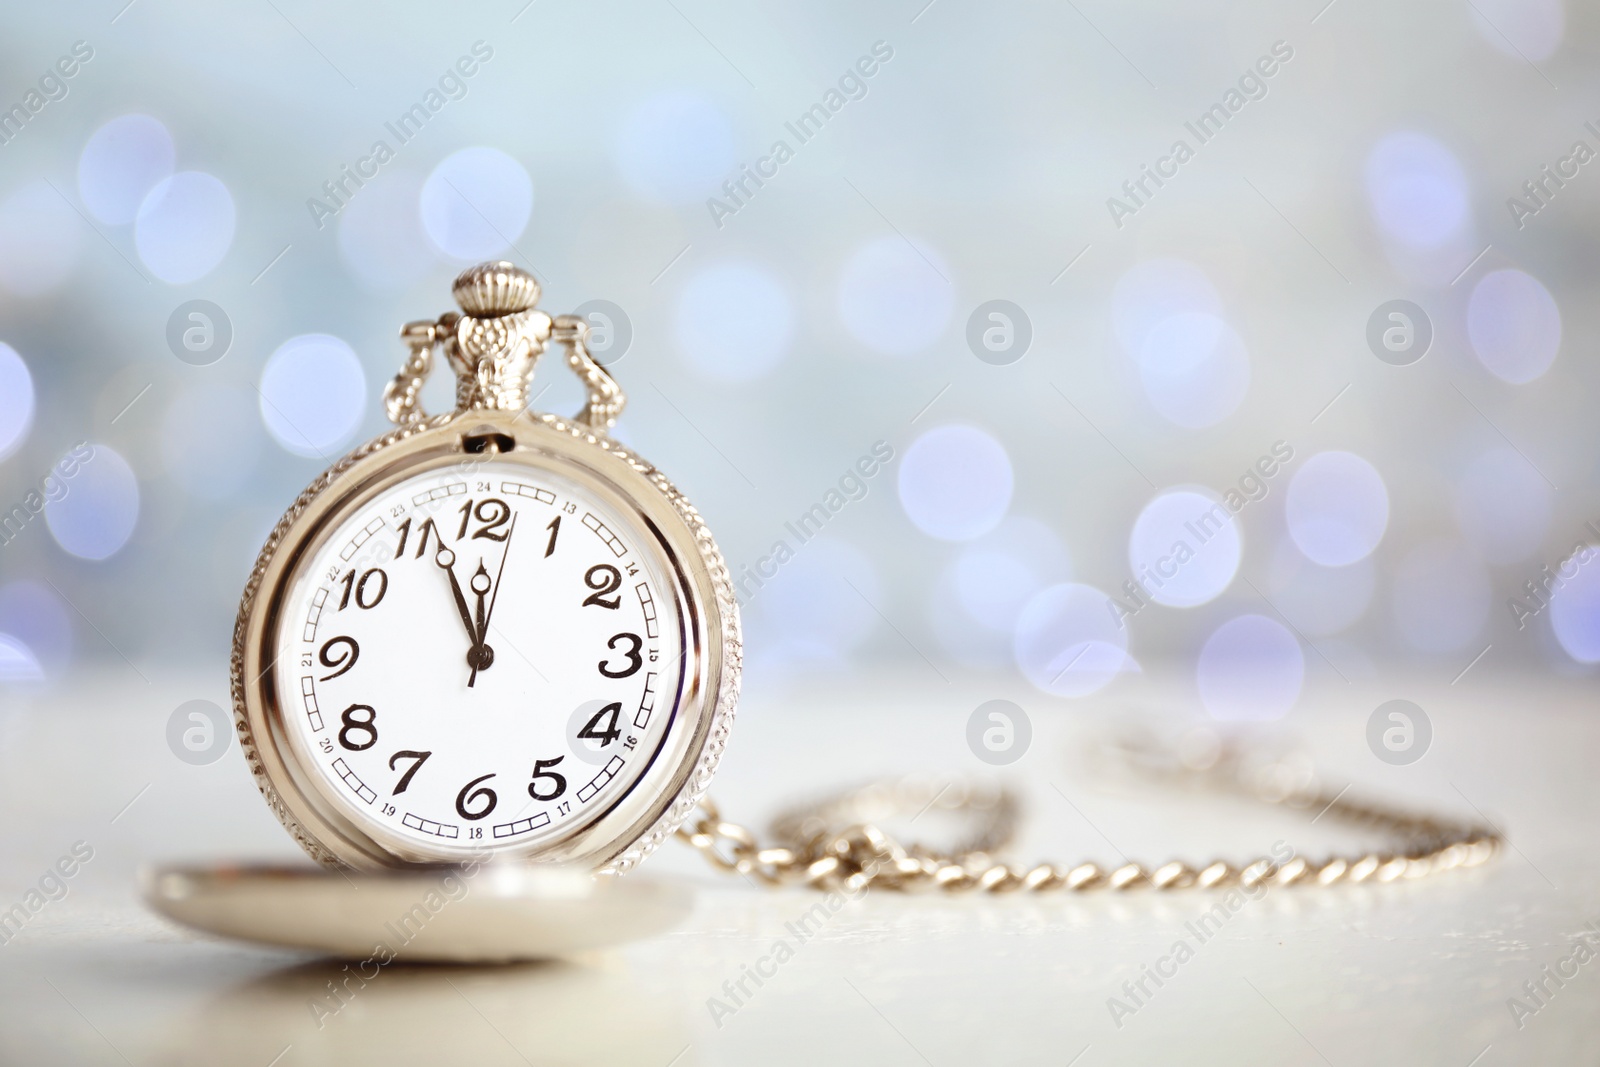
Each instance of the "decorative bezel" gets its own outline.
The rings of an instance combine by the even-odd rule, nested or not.
[[[697,511],[658,469],[601,433],[557,416],[471,409],[414,422],[357,447],[313,481],[286,512],[264,544],[244,590],[233,638],[231,685],[236,727],[247,763],[268,806],[307,853],[326,866],[374,869],[415,866],[420,862],[374,840],[316,789],[287,737],[275,681],[276,621],[300,559],[341,519],[386,488],[445,457],[472,460],[466,441],[501,435],[516,444],[493,457],[604,484],[629,507],[667,560],[686,614],[683,695],[674,722],[653,765],[603,815],[569,835],[508,854],[529,861],[576,863],[602,873],[624,873],[640,863],[683,823],[704,795],[725,748],[738,697],[742,657],[740,622],[731,578],[716,544]]]

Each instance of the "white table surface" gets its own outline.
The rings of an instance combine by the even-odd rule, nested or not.
[[[221,675],[139,676],[125,669],[45,692],[0,694],[0,910],[13,904],[78,840],[95,855],[0,953],[0,1062],[7,1064],[627,1064],[920,1063],[1470,1065],[1595,1063],[1600,1056],[1600,960],[1590,961],[1518,1029],[1507,1000],[1567,955],[1586,922],[1600,923],[1600,869],[1594,827],[1600,803],[1600,735],[1590,683],[1539,678],[1480,682],[1337,683],[1310,694],[1276,730],[1304,740],[1329,782],[1455,814],[1487,813],[1514,843],[1486,868],[1389,886],[1275,890],[1244,907],[1133,1015],[1115,1025],[1107,1002],[1218,899],[1204,892],[938,898],[872,892],[833,915],[733,1016],[714,1022],[707,1000],[766,953],[819,899],[805,890],[761,891],[707,870],[687,848],[672,842],[646,869],[693,883],[697,909],[681,928],[642,943],[561,963],[492,969],[387,968],[321,1028],[309,1005],[341,971],[327,962],[208,939],[168,925],[137,902],[137,870],[157,860],[296,859],[300,854],[262,804],[236,747],[209,767],[183,765],[165,748],[165,720],[178,703],[199,697],[227,703]],[[1246,858],[1281,837],[1311,852],[1356,840],[1329,825],[1221,800],[1174,797],[1084,781],[1078,757],[1086,729],[1136,708],[1180,708],[1183,695],[1144,679],[1121,680],[1105,698],[1066,704],[988,680],[941,681],[925,669],[867,681],[851,679],[750,692],[714,791],[729,818],[757,824],[794,797],[888,773],[924,770],[998,776],[1024,791],[1030,816],[1017,859]],[[965,720],[980,701],[1013,698],[1032,714],[1033,746],[1016,765],[990,772],[965,749]],[[1393,768],[1372,757],[1363,738],[1368,713],[1394,695],[1418,701],[1433,716],[1434,744],[1418,764]]]

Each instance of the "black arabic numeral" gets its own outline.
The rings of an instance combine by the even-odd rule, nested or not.
[[[341,746],[351,751],[363,751],[372,747],[378,739],[378,732],[375,725],[376,712],[370,705],[352,704],[341,715],[342,728],[337,736]],[[352,733],[363,733],[369,736],[364,743],[354,743],[351,739]],[[365,717],[357,717],[357,712],[366,712]]]
[[[410,759],[415,761],[400,778],[391,795],[396,795],[405,792],[410,782],[426,760],[432,755],[431,751],[402,750],[395,753],[390,759],[388,765],[391,770],[395,770],[397,762],[403,759]]]
[[[355,603],[362,609],[370,609],[376,607],[386,594],[388,581],[386,573],[380,568],[371,568],[361,575],[358,583],[354,568],[348,573],[344,582],[344,590],[338,610],[343,611],[351,601],[353,590]],[[378,581],[368,603],[369,583],[375,574]]]
[[[442,540],[432,519],[428,517],[418,528],[419,542],[414,557],[420,559],[426,554],[430,536],[442,546]],[[405,552],[412,526],[412,519],[408,517],[398,528],[400,535],[394,558],[399,560]]]
[[[567,779],[559,773],[545,768],[556,766],[563,761],[564,756],[559,756],[552,759],[535,761],[532,779],[528,787],[528,793],[534,800],[545,801],[553,800],[565,794],[567,786]],[[552,779],[553,787],[549,792],[540,792],[536,782],[541,778]]]
[[[638,671],[642,665],[642,657],[640,653],[643,641],[638,635],[631,633],[619,633],[610,638],[607,644],[609,649],[616,650],[618,642],[631,642],[632,647],[622,654],[629,660],[627,666],[618,672],[608,668],[606,660],[599,661],[598,668],[601,674],[609,678],[618,679],[629,677]]]
[[[319,651],[318,657],[323,666],[337,669],[320,680],[327,681],[345,674],[355,665],[360,653],[359,644],[350,636],[337,636],[324,643]],[[336,658],[331,654],[335,646],[343,646],[346,650]]]
[[[355,601],[361,609],[366,610],[376,607],[382,600],[387,590],[388,582],[386,572],[379,568],[373,568],[365,572],[357,584],[355,591]],[[379,578],[375,593],[371,596],[371,603],[367,602],[368,590],[368,582],[375,575]]]
[[[478,820],[484,818],[493,811],[497,803],[497,795],[491,788],[484,786],[474,789],[480,783],[495,776],[492,772],[467,783],[457,795],[455,807],[461,817],[470,820]],[[477,811],[469,811],[466,806],[467,803],[476,801],[483,797],[486,802],[484,807]]]
[[[613,702],[598,710],[576,736],[580,739],[600,740],[602,748],[617,739],[621,734],[618,724],[618,718],[622,705],[618,702]],[[606,719],[606,726],[601,727],[602,718]]]
[[[620,597],[607,595],[614,593],[620,588],[622,580],[617,568],[608,564],[598,564],[588,569],[585,575],[585,583],[593,592],[582,601],[583,606],[593,605],[616,611],[620,606]]]
[[[544,556],[546,559],[554,552],[556,545],[561,521],[561,517],[558,513],[547,526],[549,533],[549,537]]]
[[[511,518],[511,509],[505,501],[491,497],[478,502],[468,500],[460,510],[462,518],[457,540],[466,539],[469,519],[475,517],[482,525],[472,535],[472,539],[487,539],[503,543],[509,536],[509,531],[500,530]]]
[[[485,524],[473,534],[473,539],[487,539],[503,543],[509,536],[509,530],[500,530],[511,518],[511,509],[505,501],[497,498],[487,498],[478,504],[474,512],[476,519]]]

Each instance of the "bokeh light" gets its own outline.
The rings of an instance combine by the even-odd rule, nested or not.
[[[69,275],[77,261],[83,234],[84,222],[58,192],[42,179],[27,182],[0,202],[0,287],[19,297],[39,297],[58,287]]]
[[[1600,547],[1589,546],[1592,554],[1586,563],[1575,559],[1563,568],[1573,575],[1549,597],[1549,611],[1552,629],[1562,649],[1575,661],[1587,664],[1600,662]]]
[[[135,228],[135,244],[142,262],[160,280],[173,284],[186,284],[206,276],[222,261],[231,246],[235,232],[236,210],[230,191],[220,179],[202,172],[188,171],[171,175],[152,188],[139,207]]]
[[[161,431],[161,451],[167,473],[185,490],[206,500],[225,500],[234,496],[247,484],[262,450],[255,394],[242,389],[217,385],[196,385],[181,391],[166,408]]]
[[[147,115],[129,114],[109,121],[92,134],[79,157],[77,178],[79,195],[92,215],[104,224],[121,226],[134,221],[145,198],[155,186],[174,173],[175,151],[170,133],[160,121]]]
[[[26,364],[21,357],[10,345],[0,342],[0,460],[9,455],[19,447],[25,439],[32,425],[35,408],[35,395],[32,379]]]
[[[1473,349],[1481,363],[1495,376],[1514,385],[1537,379],[1549,369],[1559,350],[1562,334],[1562,317],[1556,302],[1542,283],[1523,271],[1509,269],[1490,272],[1477,282],[1469,299],[1467,314],[1468,335]]]
[[[1119,627],[1108,609],[1108,595],[1092,586],[1065,582],[1043,590],[1028,601],[1018,619],[1012,648],[1016,665],[1036,688],[1056,696],[1079,697],[1098,691],[1129,666],[1126,626]]]
[[[41,581],[22,579],[0,587],[0,630],[21,642],[28,650],[30,658],[42,666],[46,674],[58,672],[71,662],[73,650],[73,627],[71,610],[54,590]]]
[[[0,630],[0,683],[11,683],[37,681],[44,678],[43,668],[29,647],[20,639]]]
[[[1201,313],[1181,313],[1164,318],[1149,328],[1138,355],[1141,383],[1150,402],[1163,417],[1177,425],[1193,429],[1214,425],[1235,412],[1247,394],[1251,377],[1249,357],[1239,336],[1219,317]]]
[[[1476,555],[1459,543],[1435,540],[1415,546],[1402,558],[1394,573],[1392,594],[1395,622],[1408,645],[1424,653],[1434,654],[1464,651],[1484,627],[1493,597],[1488,572]]]
[[[1010,459],[1002,443],[976,427],[958,424],[939,427],[925,432],[906,450],[898,472],[898,493],[903,510],[920,531],[941,540],[964,541],[978,537],[995,528],[1005,516],[1013,493],[1013,473]]]
[[[727,381],[749,381],[769,374],[787,355],[794,340],[795,316],[793,302],[785,286],[767,269],[749,263],[724,263],[701,269],[688,280],[678,299],[676,318],[676,336],[679,348],[690,365],[708,378]]]
[[[726,115],[710,101],[692,92],[676,91],[657,94],[641,102],[622,122],[613,149],[618,172],[632,189],[649,198],[673,203],[699,203],[711,196],[723,196],[720,186],[726,180],[737,176],[733,130]]]
[[[436,265],[438,254],[423,228],[419,207],[423,182],[419,175],[405,170],[385,170],[365,185],[358,196],[350,200],[337,216],[338,247],[343,261],[366,289],[382,292],[406,289],[421,280]]]
[[[1174,259],[1153,259],[1138,264],[1123,274],[1113,290],[1111,305],[1113,331],[1122,350],[1131,357],[1139,357],[1152,330],[1167,319],[1178,315],[1203,315],[1218,318],[1222,313],[1222,304],[1215,288],[1200,268],[1186,261]]]
[[[1203,645],[1196,668],[1196,679],[1202,703],[1213,718],[1225,721],[1260,721],[1280,718],[1293,707],[1301,692],[1305,669],[1304,655],[1296,636],[1278,621],[1261,615],[1249,614],[1231,619],[1217,628]]]
[[[420,216],[427,235],[440,250],[460,260],[486,260],[505,253],[521,236],[531,217],[534,195],[533,181],[521,163],[497,148],[478,146],[459,150],[439,162],[423,184],[420,196]]]
[[[1371,556],[1343,566],[1329,567],[1312,562],[1287,538],[1276,547],[1269,565],[1267,580],[1271,602],[1304,633],[1315,636],[1339,633],[1361,619],[1371,604],[1376,582],[1376,569]]]
[[[1508,446],[1496,446],[1481,453],[1471,461],[1455,486],[1455,513],[1464,535],[1474,548],[1490,562],[1504,564],[1524,560],[1539,550],[1549,530],[1554,492],[1528,461]]]
[[[1470,193],[1464,169],[1453,153],[1439,141],[1423,134],[1408,131],[1389,134],[1375,144],[1367,157],[1364,174],[1368,199],[1375,218],[1387,236],[1414,250],[1439,248],[1464,231],[1469,224]]]
[[[1309,457],[1292,477],[1286,496],[1286,522],[1295,544],[1312,562],[1336,568],[1369,556],[1381,540],[1388,524],[1389,500],[1385,482],[1369,462],[1350,452],[1328,451]]]
[[[901,357],[924,350],[940,338],[950,321],[953,304],[950,269],[938,254],[922,243],[914,245],[896,235],[872,240],[857,248],[843,268],[837,290],[837,305],[841,319],[851,336],[873,351]]]
[[[1519,629],[1506,604],[1600,529],[1600,382],[1585,343],[1593,257],[1582,252],[1600,168],[1600,117],[1544,105],[1584,96],[1586,57],[1600,49],[1600,16],[1568,0],[1477,0],[1449,11],[1385,8],[1383,33],[1332,34],[1352,16],[1335,4],[1301,42],[1213,149],[1189,129],[1270,43],[1236,19],[1160,4],[1130,58],[1178,57],[1165,79],[1198,94],[1176,113],[1124,92],[1080,107],[1013,107],[1058,91],[1060,29],[1047,4],[967,23],[936,4],[877,74],[839,80],[873,38],[814,12],[725,25],[701,9],[653,7],[635,34],[520,52],[552,14],[533,6],[475,59],[432,24],[449,12],[403,13],[413,37],[438,37],[437,68],[385,67],[385,34],[322,36],[283,8],[361,89],[357,94],[269,9],[305,77],[274,76],[274,52],[219,16],[196,63],[130,64],[126,30],[160,37],[171,10],[128,9],[59,99],[0,133],[0,314],[0,515],[26,501],[72,441],[105,440],[131,469],[126,542],[101,564],[70,554],[40,510],[0,552],[0,589],[26,576],[72,601],[143,669],[223,658],[238,585],[271,522],[315,474],[388,425],[379,394],[405,356],[396,328],[454,307],[449,281],[463,266],[502,257],[539,273],[548,314],[613,303],[627,312],[632,346],[612,371],[635,404],[607,434],[658,461],[704,511],[736,570],[786,538],[799,555],[747,605],[752,658],[935,678],[1031,693],[1045,710],[1062,704],[1033,685],[1083,651],[1057,686],[1119,701],[1114,675],[1148,669],[1149,694],[1193,685],[1202,646],[1230,618],[1255,612],[1298,637],[1309,685],[1451,679],[1491,640],[1495,648],[1450,692],[1536,670],[1555,680],[1599,680],[1557,638],[1600,664],[1600,596],[1584,610],[1585,575]],[[12,43],[15,103],[80,32],[67,7],[42,5]],[[815,544],[785,530],[882,436],[895,456]],[[127,667],[63,599],[76,639],[71,671],[60,671],[19,608],[0,631],[64,684],[92,666]],[[214,365],[173,340],[195,300],[215,301],[232,318],[232,349]],[[1419,363],[1368,339],[1399,299],[1426,310],[1433,346]],[[585,394],[557,344],[540,357],[533,408],[569,417]],[[1002,298],[1026,310],[1033,345],[1018,363],[983,348],[986,305]],[[739,469],[684,443],[651,380],[687,410]],[[1187,528],[1230,488],[1253,498],[1202,544]],[[1191,79],[1200,41],[1239,48],[1238,67]],[[395,154],[335,197],[324,190],[383,139]],[[454,374],[439,360],[420,400],[433,413],[454,406]],[[102,551],[68,521],[89,476],[54,513],[61,539]],[[782,139],[794,154],[758,186],[745,174]],[[1315,151],[1286,114],[1316,97]],[[1295,447],[1276,475],[1253,474],[1281,436]],[[1159,160],[1180,136],[1200,153],[1176,171]],[[413,139],[421,97],[451,99]],[[482,73],[438,81],[460,52]],[[1092,145],[1087,164],[1063,163],[1061,144]],[[956,65],[926,62],[938,37]],[[855,574],[880,616],[838,576]],[[337,209],[312,219],[308,196]]]
[[[294,455],[325,458],[350,438],[361,422],[368,396],[365,375],[357,355],[342,339],[324,334],[305,334],[286,340],[268,359],[260,380],[260,415],[268,431],[281,446]]]
[[[1129,538],[1129,564],[1135,579],[1155,602],[1174,607],[1190,607],[1212,601],[1228,587],[1238,570],[1243,550],[1237,522],[1220,500],[1208,492],[1192,489],[1178,489],[1162,492],[1145,505],[1135,522]]]
[[[943,568],[929,588],[928,622],[946,656],[959,665],[989,669],[1005,667],[1012,663],[1013,632],[1023,607],[1039,591],[1072,578],[1071,557],[1056,531],[1036,518],[1008,516],[996,529],[963,546]]]
[[[80,463],[73,477],[65,481],[66,494],[45,504],[44,515],[52,535],[61,548],[72,555],[89,560],[104,560],[117,553],[129,540],[137,523],[140,510],[140,492],[137,477],[128,462],[107,444],[93,443],[90,457]]]
[[[950,566],[951,586],[960,608],[970,617],[989,630],[1010,634],[1026,601],[1047,585],[1060,583],[1071,576],[1071,559],[1056,532],[1043,522],[1028,517],[1011,516],[992,531],[962,549]]]

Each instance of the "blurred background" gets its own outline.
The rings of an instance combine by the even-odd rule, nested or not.
[[[301,488],[345,451],[385,430],[379,392],[402,360],[399,325],[450,309],[450,279],[472,262],[504,257],[538,274],[547,311],[590,313],[599,350],[631,398],[616,435],[665,470],[706,515],[742,585],[751,691],[895,661],[939,677],[980,671],[1066,699],[1111,694],[1131,674],[1179,682],[1217,719],[1278,719],[1314,684],[1419,674],[1439,682],[1533,671],[1586,675],[1600,657],[1600,545],[1594,227],[1600,192],[1597,14],[1556,0],[1295,3],[809,4],[488,2],[343,10],[291,0],[228,8],[171,0],[13,7],[0,20],[0,696],[48,691],[91,664],[133,675],[198,666],[223,679],[238,595],[264,537]],[[576,411],[581,395],[559,359],[547,359],[534,386],[539,410]],[[427,391],[433,411],[449,406],[443,372]]]

